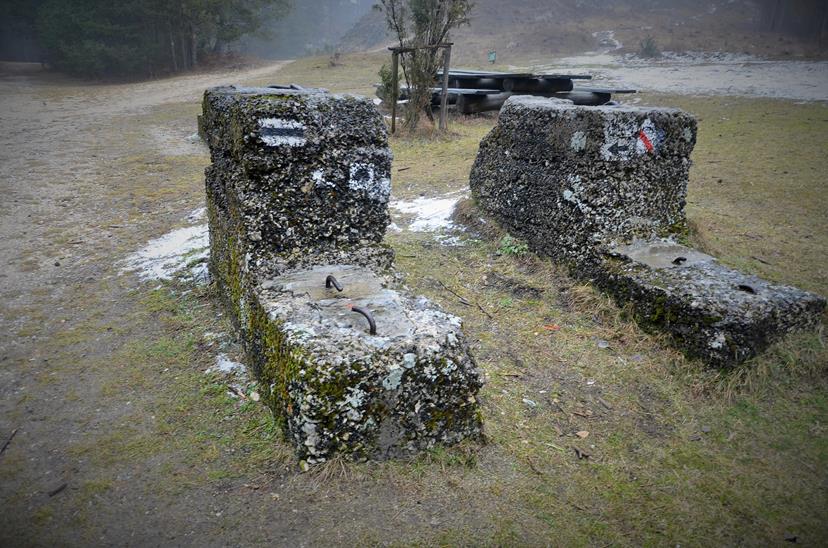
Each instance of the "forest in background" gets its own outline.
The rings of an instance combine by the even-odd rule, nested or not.
[[[113,77],[150,77],[189,70],[198,65],[205,57],[220,53],[243,36],[258,30],[264,21],[283,17],[290,9],[290,0],[122,0],[115,2],[108,0],[3,0],[0,17],[4,22],[4,35],[17,36],[29,50],[19,53],[25,57],[17,60],[45,62],[56,69],[70,74],[94,78]]]
[[[265,58],[292,58],[314,54],[373,49],[391,43],[382,15],[371,8],[377,0],[123,0],[119,2],[100,0],[0,0],[0,60],[42,62],[59,71],[89,78],[152,78],[185,71],[222,58],[229,52]],[[620,40],[634,52],[640,40],[652,34],[661,49],[675,51],[693,50],[747,53],[763,57],[824,57],[828,47],[828,3],[824,0],[722,0],[705,2],[678,0],[476,0],[470,25],[455,32],[457,62],[482,64],[491,49],[507,63],[522,56],[564,54],[595,49],[594,31],[613,29]]]

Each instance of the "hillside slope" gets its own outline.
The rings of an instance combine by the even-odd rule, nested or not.
[[[518,0],[507,2],[496,0],[477,0],[470,25],[456,31],[453,36],[456,46],[455,60],[465,64],[485,65],[488,51],[497,51],[499,63],[518,64],[533,58],[568,54],[602,48],[595,34],[601,31],[612,30],[621,45],[620,53],[634,53],[643,39],[652,36],[661,50],[669,51],[710,51],[740,53],[773,58],[825,57],[825,48],[820,49],[818,40],[764,31],[763,10],[759,2],[748,0],[727,0],[700,2],[685,0],[623,0],[611,2],[607,0]],[[342,48],[349,51],[366,50],[384,46],[393,40],[386,34],[383,14],[373,11],[364,16],[342,39]]]

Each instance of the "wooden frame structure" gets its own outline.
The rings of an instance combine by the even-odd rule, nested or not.
[[[396,118],[397,104],[399,93],[399,54],[410,53],[423,49],[444,49],[443,58],[443,70],[441,104],[439,124],[439,129],[445,131],[447,127],[448,89],[449,72],[452,43],[441,43],[436,45],[404,47],[390,47],[389,49],[392,53],[392,73],[391,108],[392,112],[391,129],[391,133],[394,134],[396,130]]]

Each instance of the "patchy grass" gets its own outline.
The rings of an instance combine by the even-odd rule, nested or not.
[[[498,496],[520,501],[512,510],[498,516],[503,525],[485,537],[490,542],[514,530],[539,533],[535,540],[562,539],[558,527],[565,525],[573,543],[777,543],[788,533],[800,530],[802,538],[825,539],[825,495],[819,484],[828,460],[823,430],[825,424],[827,353],[822,332],[793,336],[745,366],[729,372],[711,372],[679,355],[658,338],[643,333],[608,299],[573,281],[545,260],[509,252],[502,239],[467,240],[463,247],[442,247],[426,236],[405,231],[389,236],[410,285],[463,317],[477,357],[489,380],[483,394],[488,439],[520,473]],[[647,102],[678,105],[700,116],[700,135],[691,179],[689,216],[694,228],[693,241],[734,266],[780,281],[828,294],[820,250],[828,243],[823,214],[827,202],[818,173],[826,171],[825,106],[739,99],[646,97]],[[395,192],[439,194],[465,187],[448,183],[463,175],[491,121],[480,120],[453,125],[452,161],[435,161],[431,154],[418,155],[424,144],[400,139],[394,142],[395,164],[411,168],[395,179]],[[480,540],[458,533],[450,539]],[[575,449],[591,456],[579,461]],[[778,269],[768,259],[780,256]],[[779,185],[783,173],[790,186]]]
[[[336,67],[330,65],[328,56],[302,58],[291,63],[278,72],[278,82],[272,78],[264,79],[253,79],[249,83],[255,85],[289,84],[296,83],[304,87],[321,87],[337,93],[353,93],[368,96],[374,98],[375,94],[374,84],[380,82],[379,71],[383,63],[390,58],[390,53],[382,52],[375,53],[354,53],[342,55]]]
[[[771,280],[792,284],[824,295],[828,294],[828,273],[823,260],[828,252],[828,224],[824,213],[828,210],[828,194],[824,190],[824,175],[828,170],[828,106],[821,104],[796,104],[789,101],[728,98],[687,98],[656,96],[644,96],[647,103],[679,107],[697,115],[700,120],[699,140],[694,154],[688,203],[688,216],[693,223],[695,244],[732,265]]]
[[[118,277],[116,260],[202,204],[204,152],[159,147],[153,131],[180,139],[194,131],[195,104],[168,104],[100,128],[97,168],[107,184],[78,183],[78,195],[101,201],[86,218],[67,218],[48,236],[56,247],[84,239],[77,277],[61,285],[60,306],[49,306],[48,295],[31,294],[25,306],[3,306],[4,318],[29,341],[3,365],[18,368],[26,386],[8,390],[15,407],[4,419],[24,426],[0,462],[3,499],[13,511],[0,516],[0,539],[10,542],[77,544],[133,541],[148,544],[188,543],[191,532],[212,543],[243,544],[561,545],[776,544],[790,534],[817,546],[828,541],[824,481],[828,467],[826,373],[827,356],[823,333],[793,336],[747,366],[725,374],[705,370],[631,323],[623,310],[547,261],[503,243],[503,234],[486,225],[484,236],[460,234],[462,246],[439,245],[431,235],[402,231],[387,235],[409,287],[462,317],[476,357],[488,381],[481,395],[488,443],[433,450],[411,460],[356,465],[336,460],[302,475],[264,407],[229,397],[221,379],[204,373],[218,352],[237,352],[205,333],[233,333],[208,289],[172,283],[138,285],[131,276]],[[692,240],[731,264],[779,281],[828,294],[822,259],[827,243],[821,175],[826,172],[825,107],[769,101],[646,96],[648,102],[681,106],[701,117],[700,138],[691,175],[689,216],[695,227]],[[450,136],[394,136],[394,197],[400,200],[464,190],[479,141],[493,125],[492,118],[453,119]],[[342,67],[330,67],[325,59],[305,59],[286,67],[277,80],[368,93],[384,54],[345,56]],[[52,498],[47,493],[63,480],[70,486]]]

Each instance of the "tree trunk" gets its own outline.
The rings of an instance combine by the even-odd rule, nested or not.
[[[828,4],[826,4],[823,13],[822,22],[819,34],[819,47],[823,50],[828,42]]]
[[[186,70],[190,68],[189,63],[189,56],[187,50],[187,41],[180,35],[179,39],[181,54],[182,63],[182,67]]]
[[[174,72],[179,72],[175,43],[173,31],[170,25],[169,35],[171,54],[172,67]]]
[[[770,30],[775,31],[779,22],[781,15],[781,0],[776,0],[772,9],[771,19],[770,24]]]
[[[194,27],[191,23],[190,28],[190,40],[191,66],[194,67],[197,65],[198,58],[197,47],[197,35]]]

